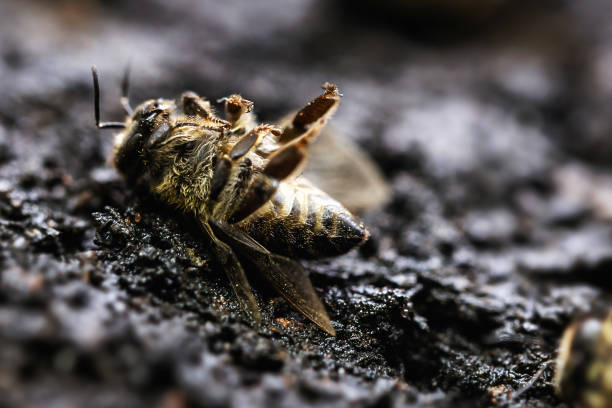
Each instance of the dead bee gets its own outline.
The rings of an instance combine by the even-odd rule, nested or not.
[[[592,408],[607,408],[612,407],[612,313],[609,313],[606,318],[602,319],[591,317],[575,322],[566,329],[562,338],[556,363],[556,371],[554,379],[554,384],[557,395],[568,401],[576,402],[584,406]]]
[[[144,185],[162,201],[194,217],[210,241],[214,255],[225,270],[243,310],[258,323],[262,318],[239,258],[249,260],[288,302],[327,333],[335,335],[333,326],[305,271],[293,258],[319,258],[343,254],[364,242],[370,236],[363,224],[342,205],[300,175],[306,161],[308,147],[337,108],[341,97],[335,85],[325,83],[323,93],[278,127],[257,123],[252,111],[253,103],[236,94],[223,99],[225,106],[225,120],[217,117],[209,101],[191,92],[184,92],[178,104],[168,99],[148,100],[132,110],[127,99],[127,74],[124,80],[121,102],[129,116],[124,122],[100,122],[98,73],[93,66],[95,117],[97,128],[123,128],[116,136],[112,158],[113,164],[130,185]],[[371,192],[373,197],[387,194],[385,187]],[[363,173],[359,162],[353,164],[357,174]],[[370,198],[370,205],[383,200]]]

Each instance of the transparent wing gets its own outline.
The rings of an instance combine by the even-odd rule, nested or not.
[[[340,202],[350,210],[357,212],[382,206],[390,199],[390,188],[376,164],[353,142],[347,138],[341,137],[334,129],[327,125],[316,140],[309,147],[309,159],[304,170],[303,175],[316,186]]]
[[[325,308],[313,288],[310,280],[306,273],[299,263],[288,258],[271,253],[249,236],[236,228],[219,221],[210,221],[216,235],[229,244],[242,256],[254,263],[261,273],[286,300],[294,307],[323,330],[331,335],[336,335]]]
[[[308,158],[302,176],[306,178],[313,184],[340,202],[351,211],[356,212],[378,208],[390,200],[391,190],[378,167],[359,146],[347,138],[342,136],[328,123],[311,141],[308,147]],[[281,128],[285,126],[295,114],[290,114],[279,121]]]
[[[228,278],[242,308],[247,314],[251,318],[259,324],[262,320],[260,312],[253,294],[251,286],[248,281],[245,273],[238,259],[231,248],[225,243],[220,240],[213,232],[208,223],[203,223],[204,230],[211,240],[217,260],[223,267],[225,273]]]

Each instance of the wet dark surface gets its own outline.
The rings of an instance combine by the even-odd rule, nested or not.
[[[453,10],[453,29],[437,30],[436,19],[410,30],[415,10],[396,9],[392,26],[385,23],[386,7],[369,13],[346,2],[299,1],[229,2],[148,2],[44,2],[2,1],[0,12],[0,406],[268,406],[518,406],[541,407],[563,406],[553,395],[551,367],[528,391],[517,393],[554,354],[563,328],[576,316],[610,307],[612,252],[612,115],[612,32],[609,26],[610,4],[599,0],[547,4],[535,9],[506,3],[486,17]],[[187,88],[214,99],[236,92],[253,101],[261,119],[271,120],[313,98],[324,81],[336,81],[345,97],[333,123],[347,137],[356,141],[378,162],[393,188],[390,204],[362,216],[375,235],[362,249],[335,259],[303,263],[330,314],[338,336],[331,338],[292,309],[256,276],[252,276],[265,325],[256,329],[241,313],[232,291],[192,222],[136,192],[130,192],[106,163],[112,140],[111,132],[94,130],[89,66],[96,63],[102,75],[104,119],[121,119],[117,82],[127,61],[132,65],[133,99],[176,96]]]

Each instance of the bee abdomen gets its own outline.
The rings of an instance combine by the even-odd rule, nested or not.
[[[346,253],[366,240],[369,234],[361,222],[339,203],[304,180],[300,182],[288,183],[282,183],[274,197],[255,214],[247,219],[241,227],[245,228],[248,233],[265,247],[272,252],[296,258],[308,258],[312,259],[335,256]]]

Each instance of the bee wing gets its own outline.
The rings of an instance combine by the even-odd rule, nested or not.
[[[211,225],[217,235],[232,245],[237,252],[255,264],[262,274],[285,299],[294,307],[323,330],[331,335],[336,334],[324,306],[314,290],[310,280],[306,273],[299,263],[288,258],[271,253],[252,238],[238,229],[220,221],[212,220]]]
[[[254,320],[259,324],[262,320],[260,312],[253,294],[251,286],[248,281],[245,273],[238,259],[230,247],[219,239],[213,232],[209,224],[203,223],[204,230],[211,240],[217,260],[221,263],[241,306],[242,309]]]
[[[264,271],[264,275],[281,295],[294,307],[305,316],[330,335],[335,336],[336,334],[324,306],[312,286],[312,284],[307,274],[299,263],[288,258],[279,255],[271,254],[268,259],[269,263],[268,267]]]
[[[308,160],[302,175],[319,188],[340,202],[351,211],[357,212],[380,207],[388,201],[391,195],[391,190],[378,167],[356,144],[347,138],[343,138],[332,128],[327,125],[308,148],[309,152]]]

